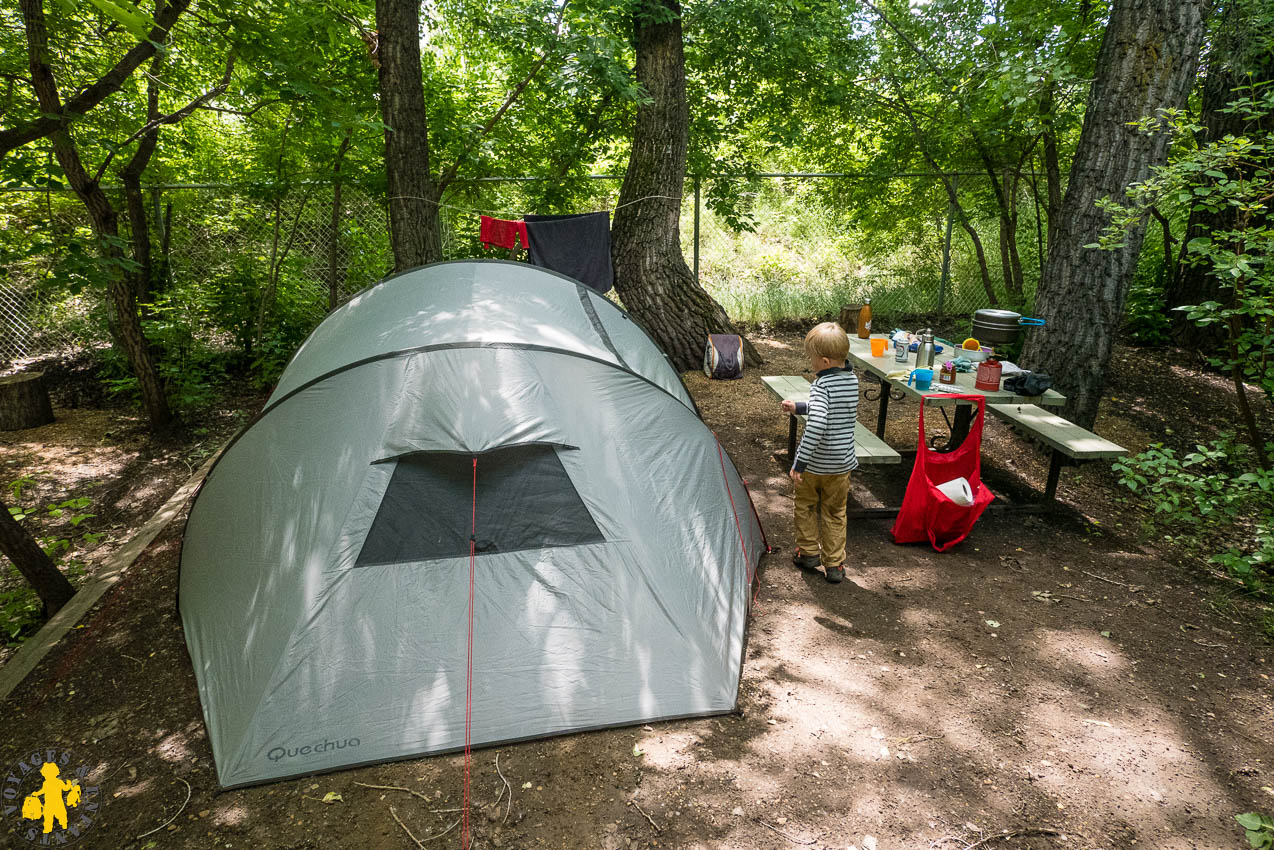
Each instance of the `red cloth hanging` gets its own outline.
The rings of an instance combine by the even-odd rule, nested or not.
[[[520,247],[525,249],[529,247],[525,220],[504,220],[482,215],[480,221],[480,240],[484,245],[512,249]]]
[[[978,409],[962,444],[953,451],[941,453],[928,447],[924,420],[926,404],[922,402],[919,420],[919,448],[901,508],[892,531],[895,543],[929,542],[940,553],[964,539],[994,496],[980,481],[980,451],[985,415],[985,396],[943,393],[942,398],[967,400],[976,404]],[[955,503],[938,489],[938,485],[961,477],[967,480],[973,495],[973,505],[966,506]]]

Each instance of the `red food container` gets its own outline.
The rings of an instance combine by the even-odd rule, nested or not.
[[[1000,390],[1002,368],[1000,363],[993,359],[988,359],[978,365],[975,380],[975,389],[992,392]]]

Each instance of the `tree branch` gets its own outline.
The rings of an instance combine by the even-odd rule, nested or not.
[[[463,150],[444,173],[436,184],[439,197],[455,176],[460,165],[476,145],[489,134],[547,61],[550,55],[551,49],[547,48],[528,73],[509,93],[501,106],[476,135],[470,139]],[[554,30],[554,40],[559,39],[569,0],[562,0]]]
[[[156,19],[156,25],[151,31],[147,41],[141,42],[128,51],[107,73],[91,85],[77,93],[55,112],[42,107],[44,115],[29,124],[0,132],[0,156],[31,142],[46,137],[84,115],[103,100],[118,90],[137,67],[156,53],[156,45],[165,42],[169,31],[189,5],[190,0],[173,0]],[[43,28],[42,2],[23,3],[24,17],[29,10],[38,10]],[[32,87],[36,88],[36,82],[32,79]]]
[[[164,125],[176,123],[182,120],[210,99],[226,91],[231,80],[236,56],[232,53],[227,56],[226,70],[220,82],[214,87],[198,97],[182,108],[170,114],[151,118],[145,125],[107,154],[96,174],[94,180],[99,181],[117,152],[142,137]]]
[[[275,98],[263,101],[246,110],[242,110],[225,107],[212,106],[205,103],[199,104],[197,108],[201,110],[234,115],[244,117],[250,117],[265,107],[285,102],[282,98]]]

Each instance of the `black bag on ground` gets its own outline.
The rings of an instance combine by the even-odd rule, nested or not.
[[[713,379],[734,379],[741,378],[743,374],[742,336],[730,334],[710,334],[707,342],[703,368],[706,375]]]

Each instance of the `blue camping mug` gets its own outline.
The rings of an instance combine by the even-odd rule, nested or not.
[[[909,386],[914,382],[916,389],[923,391],[931,388],[934,371],[928,368],[914,369],[909,375],[907,382]]]

